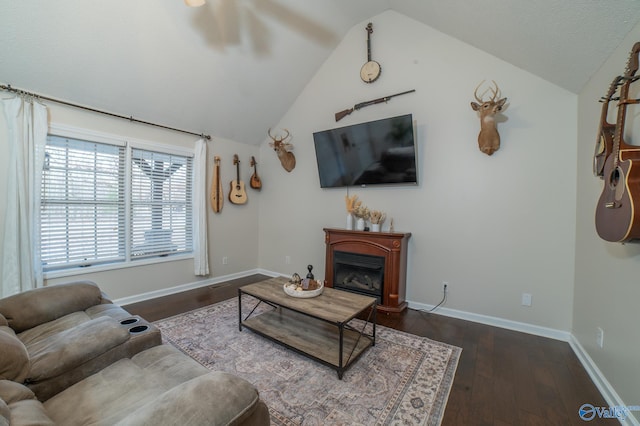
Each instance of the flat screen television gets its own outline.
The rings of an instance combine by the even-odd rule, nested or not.
[[[408,114],[313,133],[320,183],[321,188],[397,184],[417,184],[416,143],[412,115]]]

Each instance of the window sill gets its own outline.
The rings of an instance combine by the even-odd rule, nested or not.
[[[194,258],[193,252],[192,253],[184,254],[164,257],[160,258],[155,258],[143,259],[135,261],[123,262],[84,267],[76,267],[68,269],[45,272],[43,276],[46,279],[54,279],[95,273],[129,268],[155,264],[192,259]]]

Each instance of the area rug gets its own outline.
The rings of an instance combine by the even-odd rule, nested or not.
[[[376,344],[365,352],[344,374],[340,381],[335,370],[270,341],[246,329],[239,332],[237,298],[154,322],[161,329],[164,341],[172,344],[211,370],[231,372],[248,380],[258,389],[261,397],[269,407],[272,425],[437,425],[441,422],[461,352],[460,348],[381,326],[376,327]],[[255,300],[243,297],[243,314],[255,305]],[[270,309],[263,304],[257,309]]]

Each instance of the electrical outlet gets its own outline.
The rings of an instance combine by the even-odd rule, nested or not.
[[[597,332],[596,339],[598,347],[603,348],[604,344],[604,331],[601,327],[597,327]]]
[[[443,286],[443,291],[446,295],[448,292],[448,282],[444,281],[442,282]]]
[[[285,264],[291,264],[291,257],[288,255],[286,255],[285,258]]]
[[[522,306],[531,306],[532,304],[532,295],[527,293],[523,293],[522,296],[522,303],[521,301]]]
[[[228,264],[228,260],[229,260],[227,256],[223,256],[225,257],[222,257],[222,263],[223,265],[227,265]]]

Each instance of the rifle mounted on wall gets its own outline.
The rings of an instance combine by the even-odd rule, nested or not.
[[[355,110],[358,110],[364,107],[380,103],[385,102],[394,97],[410,93],[415,92],[415,88],[411,90],[387,96],[372,100],[363,102],[357,104],[352,108],[346,109],[335,114],[335,118],[336,122],[337,122],[346,116],[350,114]]]

